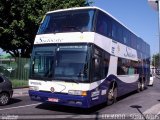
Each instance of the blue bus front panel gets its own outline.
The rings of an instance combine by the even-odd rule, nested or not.
[[[29,95],[31,99],[32,100],[44,102],[49,102],[55,104],[70,106],[76,107],[87,108],[91,107],[90,101],[90,97],[86,96],[81,96],[71,95],[63,93],[54,93],[44,92],[29,90]]]
[[[73,95],[72,95],[65,93],[55,93],[40,91],[29,90],[29,95],[31,99],[31,100],[45,102],[49,102],[55,104],[63,105],[68,106],[78,107],[85,108],[89,108],[96,105],[106,102],[107,98],[106,100],[106,94],[103,94],[107,92],[103,90],[101,90],[93,89],[93,90],[87,92],[87,96]]]

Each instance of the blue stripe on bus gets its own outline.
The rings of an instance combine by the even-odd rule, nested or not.
[[[85,97],[81,96],[71,95],[60,93],[50,93],[37,91],[29,90],[29,94],[32,100],[44,102],[51,102],[49,101],[48,100],[49,98],[57,100],[56,99],[58,99],[58,100],[59,101],[55,102],[56,101],[52,102],[51,103],[63,105],[72,106],[76,107],[89,108],[90,106],[90,101],[89,103],[90,98],[87,97],[89,96],[83,96]]]
[[[44,102],[49,102],[48,99],[49,98],[54,98],[55,100],[57,99],[60,101],[56,102],[51,102],[54,104],[64,105],[69,106],[85,108],[88,108],[102,103],[106,102],[107,98],[106,94],[102,94],[103,89],[105,92],[105,89],[107,94],[107,92],[110,84],[114,79],[117,82],[118,86],[117,85],[118,92],[118,96],[124,95],[125,94],[129,91],[132,92],[130,91],[136,90],[137,87],[134,85],[137,85],[137,83],[125,83],[123,82],[114,75],[110,75],[96,88],[90,91],[87,91],[87,96],[83,96],[71,95],[63,93],[55,93],[45,92],[29,90],[29,94],[32,100],[34,100]]]

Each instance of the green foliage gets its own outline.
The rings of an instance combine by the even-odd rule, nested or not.
[[[152,65],[156,67],[156,69],[159,65],[159,61],[160,63],[159,58],[159,54],[156,54],[152,56]]]
[[[0,0],[0,14],[1,12],[0,19],[0,42],[1,40],[0,48],[1,48],[8,53],[9,53],[13,56],[17,57],[21,56],[22,57],[29,57],[30,55],[35,36],[38,29],[39,24],[41,21],[44,14],[48,11],[59,9],[73,7],[86,6],[89,4],[86,4],[86,0]],[[91,4],[91,2],[88,3]]]
[[[23,87],[27,87],[28,85],[28,81],[26,80],[11,80],[13,88]]]

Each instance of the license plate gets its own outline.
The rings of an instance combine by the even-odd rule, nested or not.
[[[55,98],[48,98],[48,101],[53,102],[59,102],[59,99]]]

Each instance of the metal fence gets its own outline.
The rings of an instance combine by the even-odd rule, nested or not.
[[[29,75],[29,65],[30,59],[28,58],[0,58],[0,74],[2,74],[9,78],[10,80],[15,82],[15,80],[18,87],[20,86],[23,86],[27,84],[28,79]]]

